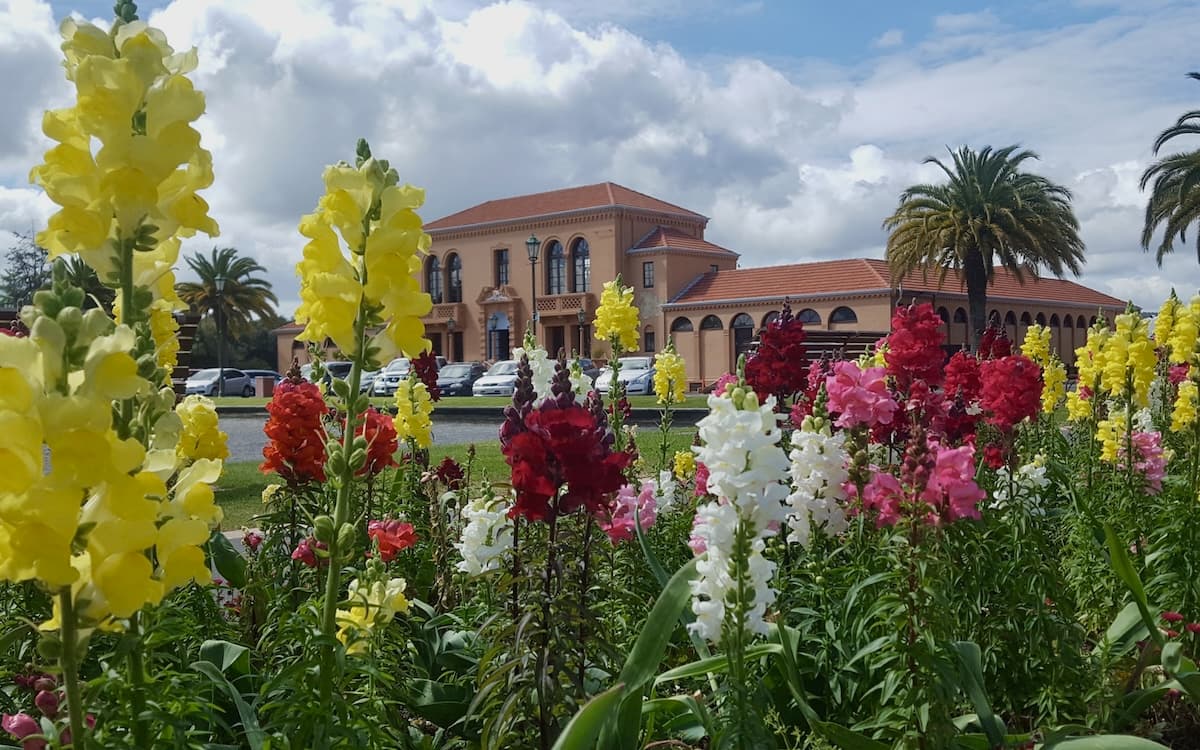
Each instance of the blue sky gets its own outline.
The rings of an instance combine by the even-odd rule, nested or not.
[[[1189,295],[1200,286],[1195,254],[1184,249],[1159,269],[1138,247],[1145,197],[1138,187],[1155,136],[1185,111],[1200,107],[1200,85],[1184,76],[1199,67],[1193,42],[1200,37],[1200,5],[1193,0],[1012,0],[1005,2],[831,0],[157,0],[140,7],[178,48],[197,45],[201,63],[194,77],[209,103],[199,128],[214,157],[217,181],[207,195],[222,229],[219,243],[233,245],[267,265],[286,308],[295,301],[296,220],[313,207],[323,165],[350,156],[360,134],[401,169],[402,177],[427,189],[426,218],[435,218],[489,199],[610,179],[712,217],[706,237],[741,253],[743,266],[848,257],[882,257],[886,236],[879,227],[906,186],[939,177],[920,161],[948,147],[1021,144],[1042,155],[1032,168],[1072,190],[1089,258],[1081,282],[1151,308],[1173,287]],[[0,0],[0,72],[10,83],[0,121],[0,229],[26,230],[45,221],[53,207],[26,181],[45,144],[38,127],[41,110],[67,102],[54,19],[73,9],[92,19],[112,14],[108,0]],[[214,242],[201,238],[185,244],[185,252],[204,250]]]

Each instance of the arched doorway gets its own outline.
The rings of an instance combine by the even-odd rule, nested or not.
[[[750,351],[754,343],[755,325],[754,320],[747,313],[740,313],[732,319],[730,326],[733,331],[734,351],[734,360],[735,364],[741,355]]]
[[[510,334],[510,320],[505,312],[494,312],[487,318],[487,360],[496,361],[508,359],[511,353]]]

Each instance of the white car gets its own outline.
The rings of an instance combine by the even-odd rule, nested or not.
[[[408,377],[411,366],[411,360],[406,357],[399,357],[394,359],[381,371],[373,378],[372,393],[376,396],[393,396],[398,389],[400,381]]]
[[[652,357],[625,357],[618,360],[620,367],[618,377],[619,381],[624,384],[626,395],[644,394],[649,395],[654,393],[653,381],[655,370]],[[612,370],[605,368],[596,379],[594,387],[600,394],[607,394],[611,388]]]
[[[472,391],[474,396],[512,396],[517,378],[517,371],[518,363],[514,360],[505,360],[496,363],[478,380],[473,384]]]
[[[209,368],[195,372],[188,377],[185,384],[185,393],[212,396],[218,395],[217,391],[220,371],[216,368]],[[233,395],[245,397],[253,396],[255,392],[253,379],[240,370],[225,367],[220,395]]]

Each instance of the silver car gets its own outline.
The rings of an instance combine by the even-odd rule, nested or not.
[[[400,381],[408,377],[411,366],[411,359],[404,357],[400,357],[392,360],[374,379],[372,390],[374,396],[393,396],[398,389]]]
[[[234,395],[239,395],[243,397],[252,397],[255,392],[253,378],[240,370],[225,367],[223,371],[216,368],[208,368],[196,372],[189,376],[185,384],[185,394],[217,395],[219,381],[221,388],[221,395],[225,396]],[[218,376],[223,372],[223,378]]]
[[[652,357],[642,357],[626,357],[618,359],[620,367],[618,377],[619,381],[624,384],[626,394],[631,395],[640,394],[653,395],[653,381],[655,370]],[[612,369],[605,369],[597,378],[594,385],[595,389],[602,394],[607,394],[611,387]]]
[[[518,363],[514,360],[505,360],[496,363],[479,379],[473,384],[472,391],[474,396],[512,396],[517,378],[517,371]]]

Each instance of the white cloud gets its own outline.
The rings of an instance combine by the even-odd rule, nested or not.
[[[872,46],[877,48],[884,49],[896,47],[902,45],[904,41],[904,32],[899,29],[889,29],[883,33],[872,42]]]
[[[294,225],[319,196],[322,166],[353,155],[355,140],[362,135],[409,180],[428,189],[427,219],[491,198],[611,179],[712,216],[708,237],[742,253],[744,266],[882,253],[885,237],[880,225],[906,186],[940,176],[922,157],[945,154],[944,146],[1022,143],[1044,157],[1034,168],[1073,190],[1090,258],[1082,282],[1153,307],[1171,283],[1190,289],[1200,285],[1194,250],[1185,247],[1160,270],[1139,248],[1143,196],[1137,184],[1155,134],[1195,103],[1200,87],[1183,77],[1193,58],[1189,41],[1200,34],[1200,9],[1190,5],[1111,14],[1090,23],[1045,31],[1006,29],[991,12],[939,17],[930,36],[907,43],[896,29],[875,40],[882,54],[848,69],[821,59],[794,65],[749,57],[693,59],[618,25],[700,12],[683,0],[620,0],[616,3],[455,0],[362,0],[334,3],[313,0],[175,0],[149,20],[165,29],[176,48],[197,44],[202,62],[194,78],[209,100],[200,128],[216,162],[217,183],[207,194],[224,234],[214,242],[190,240],[184,252],[231,244],[264,263],[288,314],[297,301],[293,268],[302,244]],[[0,0],[0,72],[11,84],[0,119],[0,187],[0,229],[26,230],[49,215],[49,201],[24,185],[44,143],[37,126],[41,108],[60,105],[67,88],[59,66],[55,25],[44,3],[33,0]],[[703,0],[705,12],[756,12],[755,2],[731,6]]]

